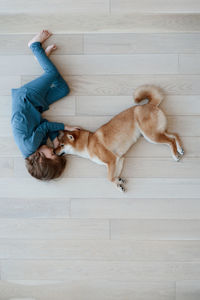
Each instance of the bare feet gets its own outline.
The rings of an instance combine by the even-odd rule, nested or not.
[[[39,42],[42,43],[49,38],[52,34],[47,30],[44,30],[42,31],[38,34],[36,35],[29,41],[28,46],[30,47],[31,44],[35,42]]]
[[[57,48],[55,44],[51,45],[49,45],[45,50],[46,55],[49,56],[52,52],[56,50]]]

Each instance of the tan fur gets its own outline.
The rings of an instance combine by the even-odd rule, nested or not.
[[[157,107],[164,97],[159,89],[154,86],[146,85],[137,88],[135,92],[136,102],[140,102],[145,99],[149,99],[148,104],[133,106],[117,115],[108,122],[102,126],[94,133],[84,130],[76,131],[72,132],[64,131],[64,135],[60,139],[60,145],[56,150],[56,154],[68,153],[77,155],[88,158],[95,162],[105,164],[108,168],[108,179],[114,183],[121,191],[125,190],[123,186],[124,180],[119,177],[123,166],[123,157],[128,150],[137,140],[141,134],[149,141],[153,143],[161,143],[169,145],[171,149],[173,158],[178,161],[180,157],[184,153],[182,148],[180,139],[177,134],[166,132],[167,124],[166,118],[162,110]]]

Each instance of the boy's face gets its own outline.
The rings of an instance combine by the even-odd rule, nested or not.
[[[39,152],[44,154],[46,157],[46,158],[53,159],[57,156],[54,152],[54,149],[52,148],[47,147],[49,146],[43,145],[38,149]]]

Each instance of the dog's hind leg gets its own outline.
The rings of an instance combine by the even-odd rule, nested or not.
[[[151,136],[151,138],[144,136],[148,141],[155,143],[167,144],[170,148],[171,150],[172,156],[176,162],[180,160],[180,156],[179,151],[178,151],[176,142],[175,137],[171,137],[165,133],[158,133],[153,136]]]
[[[170,138],[174,138],[176,143],[177,149],[180,155],[183,155],[184,153],[184,152],[180,138],[176,133],[173,133],[165,132],[165,135]]]

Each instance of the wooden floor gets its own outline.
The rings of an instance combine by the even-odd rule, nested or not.
[[[11,88],[16,88],[43,73],[27,46],[27,42],[35,31],[33,27],[30,33],[13,31],[0,34],[0,197],[0,300],[164,300],[200,300],[200,32],[192,32],[94,33],[79,33],[73,34],[56,32],[46,44],[57,43],[58,49],[51,58],[71,87],[71,94],[53,105],[45,115],[49,120],[60,121],[72,125],[79,125],[91,130],[95,130],[117,113],[132,105],[134,88],[142,84],[156,84],[164,89],[166,97],[161,106],[168,116],[169,129],[180,134],[185,150],[185,157],[178,163],[173,160],[167,146],[149,144],[142,137],[127,154],[122,175],[128,179],[127,193],[123,194],[117,191],[106,179],[106,169],[89,161],[76,157],[67,157],[67,167],[61,179],[47,183],[39,182],[28,175],[24,165],[24,161],[14,142],[10,125],[11,103]],[[93,8],[89,0],[86,6],[101,12],[127,10],[132,7],[132,1],[112,0],[110,7],[106,0]],[[3,1],[3,12],[13,13],[11,1]],[[199,10],[198,1],[189,1],[194,4],[189,9],[185,0],[185,11]],[[19,5],[24,1],[17,1],[22,13],[26,13],[27,8]],[[166,11],[176,11],[176,0],[173,7],[165,7]],[[136,1],[139,9],[141,1]],[[80,5],[80,10],[86,8]],[[70,6],[74,2],[68,1]]]

